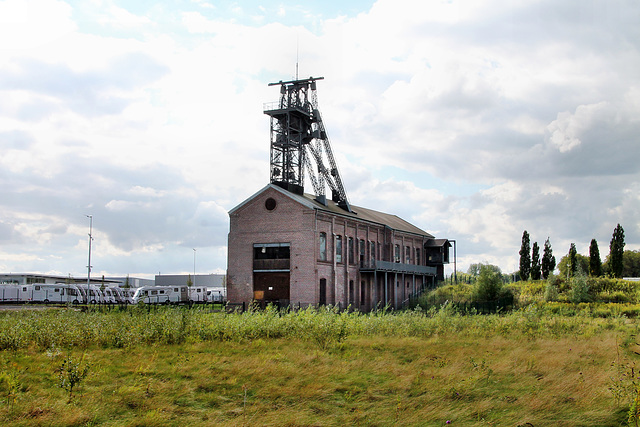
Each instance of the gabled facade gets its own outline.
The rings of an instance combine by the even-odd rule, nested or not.
[[[269,184],[230,211],[230,230],[228,244],[228,270],[227,289],[229,302],[253,302],[300,306],[331,304],[367,311],[387,305],[398,309],[412,296],[431,286],[443,277],[444,265],[449,259],[449,242],[445,239],[439,239],[396,216],[355,206],[348,212],[331,201],[320,203],[311,195],[293,193],[273,184]]]

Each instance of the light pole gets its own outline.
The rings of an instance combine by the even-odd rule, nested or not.
[[[195,248],[193,249],[194,253],[194,272],[193,281],[193,285],[195,288],[196,280],[196,250]]]
[[[86,303],[89,304],[90,292],[90,288],[91,270],[92,266],[91,265],[91,255],[92,239],[93,241],[92,234],[92,215],[86,215],[90,220],[89,244],[88,247],[88,263],[87,270],[88,268],[87,284]]]

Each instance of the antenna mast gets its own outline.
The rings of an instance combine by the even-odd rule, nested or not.
[[[318,106],[316,90],[316,82],[324,77],[303,79],[285,82],[270,83],[269,86],[280,85],[280,98],[278,102],[265,105],[264,112],[271,117],[271,182],[289,191],[299,194],[304,193],[304,173],[306,169],[309,174],[316,196],[317,201],[326,205],[325,184],[328,184],[332,192],[332,200],[345,210],[351,212],[350,205],[332,152],[330,142]],[[310,157],[315,163],[316,168],[312,167]]]

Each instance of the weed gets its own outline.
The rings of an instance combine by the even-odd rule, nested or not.
[[[69,392],[69,398],[68,402],[71,402],[73,395],[73,390],[80,382],[86,378],[92,365],[83,362],[85,355],[83,355],[82,359],[78,362],[70,355],[63,360],[62,364],[58,369],[58,386]]]
[[[0,372],[0,385],[5,398],[6,404],[13,408],[18,394],[22,386],[19,378],[20,370],[16,362],[11,363],[7,363],[3,368],[2,372]]]

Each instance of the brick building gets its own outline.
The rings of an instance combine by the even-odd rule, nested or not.
[[[289,191],[274,184],[269,184],[230,211],[230,231],[228,239],[228,301],[233,302],[258,302],[299,305],[332,304],[352,307],[364,311],[387,305],[398,309],[413,295],[443,279],[444,265],[449,262],[450,242],[446,239],[439,239],[396,216],[352,205],[350,212],[331,201],[319,200],[312,195]]]

